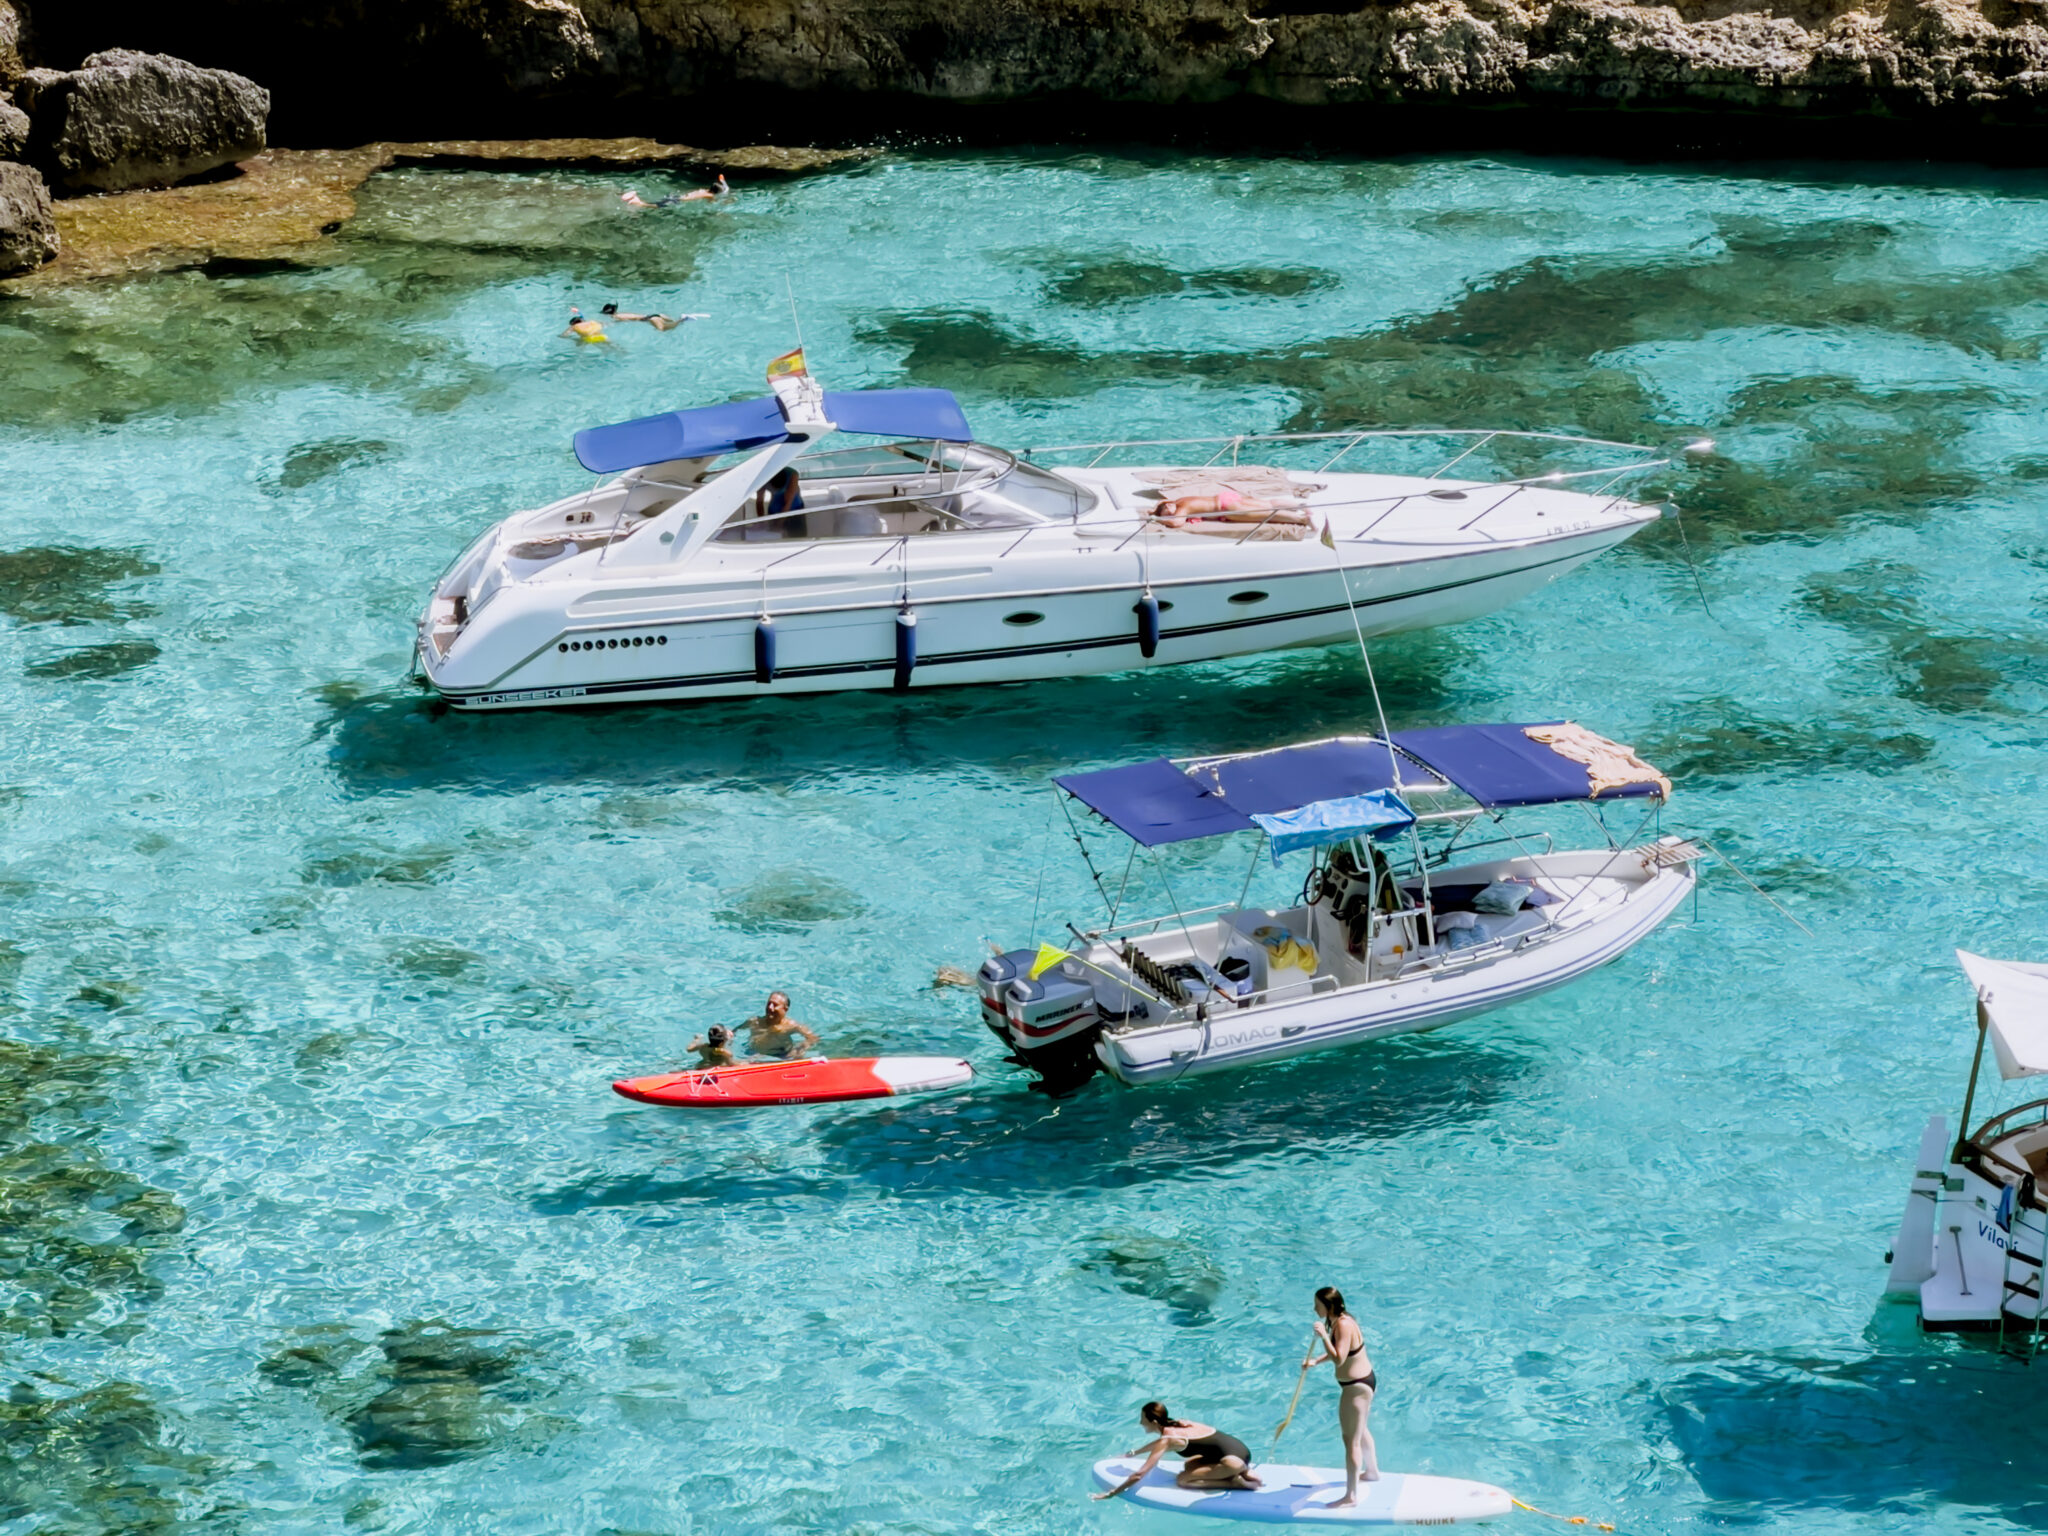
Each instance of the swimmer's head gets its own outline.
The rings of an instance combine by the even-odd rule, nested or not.
[[[601,313],[607,316],[615,315],[618,311],[618,305],[614,302],[607,302],[601,306]]]
[[[707,1030],[707,1040],[710,1045],[717,1047],[726,1045],[731,1037],[730,1030],[724,1026],[714,1025]]]

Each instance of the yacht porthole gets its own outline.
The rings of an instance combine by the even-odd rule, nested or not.
[[[657,636],[657,643],[661,645],[666,645],[667,641],[667,635]]]
[[[568,651],[569,647],[567,643],[558,644],[558,651],[566,653]]]
[[[1265,591],[1251,590],[1231,594],[1228,600],[1231,604],[1246,605],[1261,602],[1267,599],[1268,595]]]
[[[1432,498],[1449,501],[1456,501],[1466,499],[1466,494],[1463,490],[1447,489],[1438,489],[1428,493]]]
[[[1020,611],[1006,616],[1003,621],[1008,625],[1018,627],[1028,627],[1042,622],[1045,616],[1041,613],[1033,611]]]

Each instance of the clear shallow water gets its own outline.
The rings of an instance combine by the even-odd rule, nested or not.
[[[2031,1377],[1976,1348],[1925,1339],[1876,1297],[1920,1122],[1960,1097],[1969,1009],[1948,948],[2037,954],[2048,491],[2048,203],[2041,177],[1799,167],[1740,173],[1478,160],[1294,163],[1087,155],[907,156],[670,215],[623,216],[619,177],[398,174],[379,179],[321,271],[168,276],[0,305],[0,849],[0,1366],[0,1530],[1141,1531],[1160,1518],[1083,1501],[1086,1461],[1131,1444],[1135,1404],[1156,1394],[1263,1444],[1287,1404],[1313,1285],[1338,1282],[1363,1316],[1385,1386],[1373,1420],[1387,1465],[1479,1477],[1643,1533],[1747,1524],[1845,1532],[2048,1524]],[[423,586],[488,518],[581,484],[566,449],[574,427],[742,392],[789,339],[787,272],[816,368],[832,383],[953,386],[984,437],[1015,444],[1373,422],[1571,429],[1656,442],[1706,431],[1723,452],[1678,483],[1709,617],[1668,524],[1509,613],[1375,652],[1396,724],[1565,712],[1638,744],[1680,779],[1669,821],[1712,835],[1813,932],[1795,930],[1721,870],[1681,920],[1578,987],[1426,1039],[1151,1094],[1097,1088],[1055,1107],[1001,1067],[967,993],[931,990],[933,971],[1090,906],[1044,786],[1054,770],[1148,753],[1242,748],[1374,721],[1354,659],[1313,652],[1062,687],[554,717],[435,718],[401,680]],[[668,1064],[704,1023],[745,1015],[779,985],[837,1049],[965,1050],[986,1072],[970,1096],[701,1122],[625,1106],[608,1080]],[[589,349],[554,339],[568,301],[710,312],[711,321]],[[1195,849],[1174,868],[1184,900],[1234,894],[1242,862]],[[1309,1393],[1288,1448],[1335,1459],[1333,1392]]]

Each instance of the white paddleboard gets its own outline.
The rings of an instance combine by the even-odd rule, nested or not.
[[[1297,1522],[1384,1525],[1428,1525],[1496,1518],[1511,1513],[1512,1501],[1506,1490],[1479,1482],[1418,1474],[1384,1473],[1377,1482],[1361,1483],[1357,1506],[1341,1509],[1329,1507],[1345,1495],[1345,1473],[1340,1469],[1257,1463],[1252,1469],[1265,1485],[1257,1490],[1204,1490],[1177,1487],[1178,1461],[1165,1457],[1150,1475],[1123,1496],[1147,1507],[1189,1514],[1268,1523]],[[1112,1458],[1095,1463],[1092,1474],[1103,1488],[1113,1488],[1141,1466],[1142,1458]]]

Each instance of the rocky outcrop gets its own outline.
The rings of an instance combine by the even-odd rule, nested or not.
[[[240,74],[198,67],[169,56],[117,50],[90,55],[77,71],[28,70],[22,81],[33,123],[29,153],[62,191],[81,191],[171,185],[262,152],[270,101],[268,92]]]
[[[553,139],[370,144],[346,150],[269,150],[239,165],[239,175],[162,189],[58,200],[54,207],[61,258],[7,285],[12,291],[183,267],[314,266],[345,258],[328,238],[355,215],[355,192],[370,175],[394,166],[517,169],[575,166],[610,169],[659,167],[705,177],[722,172],[749,183],[828,170],[871,156],[874,150],[827,150],[762,146],[709,150],[645,139]]]
[[[60,246],[50,196],[39,174],[27,165],[0,161],[0,277],[32,270],[56,256]]]
[[[20,161],[26,154],[31,123],[26,114],[16,107],[6,92],[0,90],[0,161]]]
[[[1366,107],[1497,116],[1500,107],[1601,120],[1618,109],[1776,122],[1887,118],[1909,136],[1922,124],[2036,123],[2048,116],[2048,0],[1680,0],[1670,5],[1614,0],[832,0],[299,0],[213,0],[202,8],[118,0],[59,8],[56,0],[29,0],[45,55],[123,40],[218,59],[265,81],[311,131],[341,138],[725,128],[736,135],[859,134],[892,111],[933,103],[991,107],[1059,101],[1059,123],[1077,129],[1090,110],[1273,102],[1325,110],[1323,122],[1344,123]],[[1214,111],[1175,115],[1174,131],[1214,129]],[[1036,116],[1021,119],[1019,131],[1044,131]]]
[[[19,9],[8,0],[0,0],[0,91],[11,87],[27,67],[27,36],[25,22]]]

